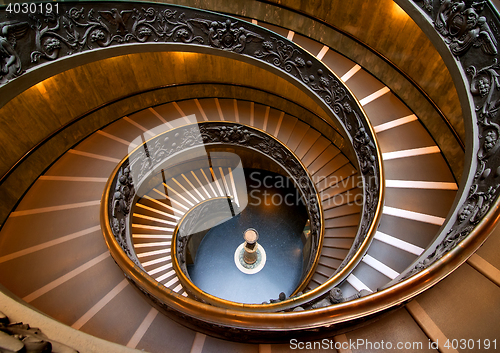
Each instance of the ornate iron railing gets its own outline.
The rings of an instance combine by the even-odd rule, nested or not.
[[[23,75],[27,75],[51,63],[84,53],[108,48],[145,43],[162,45],[175,44],[187,50],[210,50],[219,55],[230,55],[254,62],[282,75],[304,89],[322,105],[343,128],[345,136],[352,145],[356,159],[353,163],[359,167],[363,185],[363,207],[360,225],[353,246],[332,280],[324,284],[319,290],[325,293],[340,282],[355,266],[362,259],[355,254],[366,251],[377,226],[383,197],[381,157],[372,129],[360,105],[338,77],[316,58],[292,42],[259,26],[227,16],[181,6],[145,3],[121,2],[106,3],[79,2],[75,3],[60,3],[48,13],[48,6],[42,6],[33,13],[0,14],[0,43],[7,57],[1,62],[0,87]]]
[[[204,50],[219,55],[225,55],[255,63],[283,76],[307,92],[338,121],[347,139],[352,145],[363,183],[363,206],[360,224],[353,246],[336,274],[328,281],[313,291],[277,304],[269,304],[266,310],[272,311],[281,310],[308,303],[329,291],[349,274],[361,259],[361,255],[366,251],[378,224],[383,198],[381,155],[376,143],[373,131],[358,102],[335,74],[313,56],[286,39],[261,27],[227,16],[180,6],[126,2],[98,3],[92,2],[59,3],[57,11],[28,14],[8,14],[4,12],[0,15],[0,43],[3,53],[0,70],[0,88],[49,64],[79,54],[108,48],[146,43],[162,45],[175,44],[176,51],[183,47],[188,51]],[[146,167],[151,161],[152,152],[149,148],[137,153],[143,154],[142,158],[121,164],[114,172],[121,176],[107,186],[115,192],[111,195],[104,195],[103,204],[111,208],[111,223],[103,219],[104,232],[116,235],[114,243],[108,238],[108,245],[113,252],[122,247],[129,255],[116,261],[129,273],[130,278],[135,278],[141,271],[126,236],[126,214],[131,205],[134,186],[130,181],[142,175],[130,177],[131,170],[127,168],[127,163],[141,163]],[[232,310],[220,312],[215,308],[180,298],[173,293],[169,293],[173,299],[165,310],[171,312],[173,308],[178,312],[174,315],[190,317],[200,325],[234,327],[260,330],[271,325],[275,328],[289,329],[290,325],[300,329],[318,327],[322,321],[321,316],[311,321],[311,314],[287,313],[305,318],[296,322],[278,324],[275,320],[282,320],[282,314],[255,313],[255,321],[251,314],[239,312],[237,321]],[[160,297],[165,292],[155,284],[146,279],[149,296]]]
[[[197,147],[222,146],[226,147],[235,146],[253,151],[269,157],[283,170],[287,172],[299,191],[306,207],[310,223],[311,249],[305,267],[305,275],[302,279],[300,287],[305,286],[313,275],[321,252],[324,229],[322,208],[319,196],[309,174],[298,158],[283,144],[265,132],[245,125],[223,121],[219,122],[203,122],[182,126],[168,131],[154,137],[136,148],[118,165],[107,183],[102,200],[101,223],[106,240],[113,256],[117,262],[126,261],[121,251],[115,252],[109,243],[115,242],[135,265],[139,267],[134,274],[126,273],[130,278],[139,278],[136,284],[140,288],[142,284],[140,277],[146,275],[133,249],[132,241],[130,211],[134,202],[141,196],[136,193],[148,179],[155,176],[167,165],[170,159]],[[176,265],[181,283],[188,285],[200,300],[224,307],[241,307],[240,303],[234,303],[210,296],[191,285],[180,265]],[[172,255],[181,257],[184,253],[184,242],[174,245]],[[158,300],[168,303],[170,299],[166,296]],[[314,293],[309,293],[307,298],[316,299]],[[178,240],[187,239],[184,237],[173,237]],[[252,305],[257,311],[261,305]],[[175,234],[180,230],[177,226]],[[126,267],[121,268],[126,272]]]
[[[468,159],[458,196],[452,211],[432,245],[423,253],[411,267],[382,290],[354,301],[302,312],[283,313],[283,318],[261,313],[247,313],[244,327],[262,328],[267,327],[278,332],[291,328],[308,331],[314,328],[327,331],[327,326],[369,317],[373,314],[401,304],[435,284],[465,261],[484,241],[499,217],[499,191],[500,163],[497,151],[500,144],[500,123],[497,116],[500,99],[498,48],[500,18],[495,8],[488,2],[466,3],[459,0],[424,0],[412,2],[400,0],[399,4],[424,28],[440,51],[456,80],[457,88],[463,99],[462,104],[468,131],[467,154]],[[350,133],[353,143],[365,133],[361,128],[354,134]],[[230,322],[234,312],[226,313],[216,313]],[[294,322],[288,325],[282,322],[284,316]],[[289,71],[297,70],[295,65],[289,65]],[[295,303],[302,305],[300,296]],[[364,164],[360,163],[360,169],[365,171]]]
[[[458,89],[465,89],[468,100],[462,100],[464,115],[469,115],[470,121],[466,122],[468,129],[467,153],[469,166],[468,171],[464,170],[459,195],[452,211],[435,240],[415,262],[397,278],[388,284],[386,288],[436,264],[441,258],[447,258],[459,247],[463,248],[466,239],[472,237],[467,241],[481,244],[487,234],[480,234],[479,230],[498,216],[496,214],[500,191],[499,183],[500,171],[500,123],[498,113],[500,106],[500,84],[498,80],[500,72],[498,45],[500,22],[498,12],[492,4],[486,1],[467,3],[457,0],[436,1],[424,0],[413,3],[400,1],[405,10],[419,19],[419,24],[435,31],[432,35],[440,38],[445,45],[438,46],[444,58],[452,59],[452,63],[456,65],[454,78]],[[470,255],[474,249],[472,248],[465,252]],[[462,254],[461,258],[465,261],[467,255]]]
[[[233,210],[239,206],[229,197],[218,197],[203,201],[193,207],[180,219],[172,237],[172,248],[171,253],[173,256],[173,266],[177,273],[182,276],[181,282],[186,289],[186,283],[190,280],[187,268],[187,259],[188,245],[192,235],[202,232],[208,232],[211,228],[232,218],[234,214],[238,214],[240,210]],[[196,293],[196,291],[191,291],[191,293]],[[227,206],[230,202],[230,207]]]

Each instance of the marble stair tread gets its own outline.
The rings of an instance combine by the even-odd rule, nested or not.
[[[177,101],[177,104],[181,110],[186,116],[190,117],[191,120],[195,120],[193,118],[193,115],[196,120],[196,121],[201,122],[205,121],[205,118],[200,110],[197,103],[196,100],[192,99],[188,99],[188,100]]]
[[[389,282],[391,279],[379,271],[365,263],[366,262],[361,261],[352,272],[352,276],[353,275],[373,292],[377,290],[381,286]]]
[[[443,182],[453,183],[455,180],[451,172],[442,155],[438,153],[428,154],[408,157],[384,161],[384,170],[387,180],[407,180],[420,181]]]
[[[347,85],[354,94],[358,100],[360,100],[385,87],[385,85],[380,81],[365,70],[364,69],[360,69],[348,80]]]
[[[270,108],[271,107],[260,104],[255,103],[254,106],[254,119],[253,126],[261,130],[264,130],[264,124],[268,122],[266,122],[266,118],[267,116],[267,121],[269,120]]]
[[[149,327],[138,343],[136,348],[139,350],[143,350],[149,352],[170,352],[189,353],[190,351],[196,336],[196,332],[179,324],[162,314],[156,314]],[[137,326],[139,328],[140,321]]]
[[[89,233],[44,249],[21,256],[16,257],[8,261],[4,261],[0,262],[0,280],[3,285],[11,289],[18,297],[22,298],[36,291],[79,267],[106,252],[107,248],[102,239],[101,231],[98,229]],[[37,233],[40,238],[43,234]],[[38,224],[31,224],[38,227]]]
[[[340,265],[342,261],[342,260],[336,258],[325,256],[322,255],[320,258],[318,263],[322,265],[324,267],[330,268],[330,272],[333,273]]]
[[[349,249],[352,245],[353,240],[352,238],[342,237],[325,237],[323,246],[326,247],[330,247],[340,249],[345,249],[345,250]],[[337,228],[332,230],[337,231]],[[342,229],[346,229],[344,228],[339,228]],[[357,231],[357,226],[356,229]]]
[[[81,177],[104,178],[108,178],[116,165],[116,161],[104,160],[78,154],[70,153],[66,153],[59,158],[45,174],[48,176],[54,176]]]
[[[411,110],[392,92],[388,92],[375,100],[367,104],[363,107],[373,126],[376,126],[390,122],[413,114]]]
[[[286,143],[287,147],[291,149],[289,150],[295,151],[302,141],[304,137],[310,129],[309,125],[303,122],[298,120],[295,125],[294,128],[291,133],[289,138]]]
[[[343,55],[333,50],[328,50],[321,60],[327,66],[340,77],[344,75],[357,64],[351,60],[347,58]]]
[[[58,238],[75,234],[94,229],[99,226],[99,204],[71,209],[62,209],[50,212],[50,214],[45,212],[13,217],[12,215],[9,217],[2,228],[2,237],[0,237],[0,256],[4,256],[25,250],[29,248],[41,246],[47,242],[57,241]],[[20,239],[16,234],[22,234],[22,242]],[[29,256],[25,259],[29,260]]]
[[[101,156],[108,157],[120,160],[127,154],[129,153],[129,146],[112,139],[108,137],[98,133],[94,133],[88,137],[79,144],[74,148],[75,150],[93,154]]]
[[[307,152],[301,159],[303,164],[308,168],[331,144],[331,142],[323,136],[320,136]]]
[[[203,98],[198,100],[199,103],[208,119],[208,121],[221,121],[221,118],[217,107],[216,100],[213,98]]]
[[[357,204],[362,205],[362,189],[358,188],[354,188],[328,198],[322,200],[323,211],[327,210],[345,205],[346,204]]]
[[[313,180],[316,182],[325,178],[333,173],[342,167],[346,165],[350,161],[342,154],[338,154],[320,169],[313,173]]]
[[[333,258],[341,261],[347,256],[348,252],[348,250],[347,249],[329,248],[324,248],[322,252],[322,257],[324,256],[329,258]]]
[[[32,306],[59,321],[68,325],[72,325],[86,313],[100,300],[122,281],[124,280],[122,271],[117,266],[109,255],[108,257],[81,273],[59,285],[55,288],[30,302]],[[88,290],[89,283],[93,283],[92,290]],[[60,309],[65,307],[65,311]]]
[[[351,204],[348,204],[334,208],[331,208],[327,210],[324,210],[324,218],[327,219],[348,215],[361,212],[361,205]]]
[[[377,137],[380,147],[382,153],[390,152],[413,149],[425,147],[436,146],[435,142],[419,121],[414,121],[379,133],[378,132]]]
[[[383,262],[387,266],[398,272],[402,272],[412,263],[417,259],[417,255],[393,246],[389,244],[380,241],[376,239],[374,239],[367,254],[379,261]]]
[[[141,294],[130,285],[127,285],[102,309],[91,318],[81,327],[81,331],[100,338],[120,344],[125,346],[138,328],[143,320],[151,310],[150,304],[141,298]],[[106,326],[105,330],[101,329]]]
[[[283,143],[286,145],[294,129],[294,128],[298,121],[298,119],[287,114],[285,114],[280,127],[278,133],[276,137]]]
[[[351,178],[346,180],[345,179],[341,182],[333,185],[325,189],[320,192],[320,196],[322,200],[326,200],[340,194],[345,193],[348,191],[352,190],[359,189],[359,181],[355,178]]]
[[[322,168],[330,161],[337,156],[340,152],[338,148],[331,144],[318,156],[318,157],[313,160],[311,164],[307,165],[310,174],[313,175]]]
[[[328,280],[335,270],[332,269],[321,265],[319,263],[314,274],[312,278],[312,281],[316,282],[318,284],[322,284]]]
[[[324,240],[325,242],[330,238],[342,238],[351,239],[351,243],[353,240],[350,238],[354,238],[357,233],[358,228],[356,225],[355,227],[351,227],[335,228],[330,229],[326,228],[325,231],[325,236]]]
[[[144,134],[144,131],[122,118],[103,128],[102,130],[103,132],[112,136],[131,143],[137,143],[137,139]]]
[[[386,190],[385,205],[396,208],[430,215],[444,218],[448,215],[449,210],[455,200],[456,190],[441,190],[423,189],[387,188]]]
[[[185,119],[183,119],[183,115],[177,110],[173,103],[167,103],[154,107],[154,110],[166,121],[167,121],[170,128],[174,128],[185,125],[187,123]]]
[[[351,163],[348,163],[320,181],[316,183],[317,191],[322,191],[329,187],[336,186],[351,185],[353,186],[361,184],[361,179],[357,171],[352,165]]]
[[[151,136],[149,138],[166,131],[170,129],[157,115],[158,114],[154,108],[145,109],[133,114],[127,117],[132,121],[145,129],[151,133],[147,134]]]
[[[242,101],[239,102],[232,99],[218,99],[219,104],[223,117],[224,121],[235,121],[244,124],[248,125],[250,122],[250,102],[246,102]]]
[[[275,132],[278,126],[279,123],[280,125],[280,119],[282,122],[282,120],[284,116],[284,112],[281,111],[273,108],[271,108],[269,114],[269,115],[265,129],[263,128],[266,132],[274,136],[275,136]]]
[[[99,178],[99,181],[90,181],[67,178],[69,179],[57,180],[39,178],[31,187],[32,192],[28,193],[23,199],[22,203],[17,206],[16,211],[23,211],[58,206],[63,206],[73,204],[86,203],[100,200],[102,195],[102,190],[105,184],[106,178]]]
[[[342,216],[335,218],[333,218],[325,220],[325,228],[339,228],[348,226],[359,226],[360,214],[353,214],[351,215]]]
[[[324,45],[311,39],[305,36],[295,33],[293,38],[293,42],[297,44],[308,51],[313,54],[316,54],[320,52]]]

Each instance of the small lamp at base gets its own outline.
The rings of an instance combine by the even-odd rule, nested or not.
[[[258,246],[257,241],[259,237],[258,232],[252,228],[248,228],[244,233],[245,244],[244,245],[244,255],[243,257],[246,264],[254,264],[257,260],[257,250]]]

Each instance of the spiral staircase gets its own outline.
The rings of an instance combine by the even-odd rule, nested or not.
[[[339,129],[333,124],[316,122],[302,111],[321,121],[320,113],[286,100],[267,103],[225,91],[215,83],[212,89],[203,88],[195,95],[157,101],[139,109],[133,107],[109,124],[102,124],[63,153],[40,174],[9,214],[0,231],[0,282],[5,290],[37,310],[68,326],[94,336],[73,347],[83,351],[127,351],[125,347],[153,352],[176,351],[206,352],[213,351],[277,352],[291,349],[291,343],[246,343],[220,339],[181,325],[161,314],[136,291],[113,260],[102,236],[100,217],[101,196],[105,185],[117,164],[135,148],[156,135],[184,125],[209,121],[231,122],[263,130],[285,145],[298,157],[309,173],[318,193],[323,208],[324,236],[320,257],[305,291],[312,291],[334,275],[354,244],[363,208],[354,201],[364,198],[359,182],[360,172],[352,154],[339,140]],[[363,67],[320,41],[281,26],[264,16],[267,22],[233,10],[242,20],[261,26],[287,38],[315,56],[341,79],[360,103],[375,132],[382,155],[385,181],[385,199],[377,230],[362,259],[339,286],[345,298],[377,291],[394,284],[435,241],[437,235],[456,205],[455,198],[460,188],[461,166],[448,151],[453,143],[444,143],[429,119],[412,110],[411,96],[402,98]],[[500,264],[495,250],[500,238],[494,231],[484,245],[463,264],[432,288],[427,290],[398,310],[389,311],[373,320],[325,335],[334,342],[343,343],[364,340],[364,346],[345,345],[338,352],[368,352],[378,350],[367,346],[366,342],[401,342],[414,344],[400,349],[408,352],[420,350],[437,351],[428,343],[440,340],[439,351],[475,352],[479,343],[484,344],[500,338],[498,330],[498,304],[500,300]],[[183,215],[198,202],[215,197],[240,195],[246,193],[235,181],[231,168],[207,165],[183,171],[157,185],[137,203],[131,218],[134,249],[147,273],[166,287],[184,297],[190,296],[173,270],[170,248],[175,227]],[[273,3],[261,3],[286,16],[302,16],[309,21],[308,9],[296,9],[293,4],[274,7]],[[470,347],[443,347],[447,339],[465,339]],[[299,341],[306,342],[319,337],[305,335]],[[118,344],[105,346],[96,337]],[[227,7],[218,11],[232,13]],[[14,312],[15,320],[24,320]],[[364,63],[373,69],[373,63]],[[471,348],[469,340],[477,345]]]

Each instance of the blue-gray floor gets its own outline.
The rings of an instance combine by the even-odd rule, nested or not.
[[[261,303],[278,297],[280,292],[284,292],[288,296],[296,289],[300,282],[302,271],[302,247],[301,235],[307,220],[306,208],[301,203],[291,202],[296,199],[296,189],[291,184],[285,185],[279,182],[279,177],[271,173],[260,171],[253,174],[251,179],[247,179],[247,185],[249,194],[248,205],[240,214],[225,222],[211,229],[206,235],[197,251],[194,265],[189,266],[188,270],[193,283],[206,292],[220,298],[243,303]],[[234,260],[235,249],[244,242],[242,233],[250,227],[258,230],[260,238],[258,242],[265,250],[268,259],[263,269],[255,274],[245,274],[236,267]],[[256,177],[262,180],[267,177],[266,184],[255,181]],[[288,203],[279,202],[287,196]],[[246,171],[247,178],[251,171]]]

